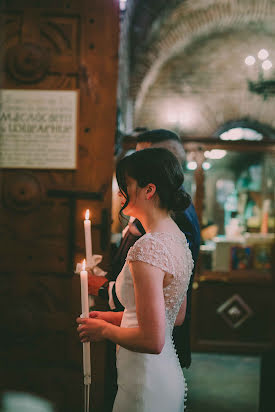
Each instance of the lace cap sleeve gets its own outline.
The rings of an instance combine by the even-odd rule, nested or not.
[[[165,272],[173,274],[174,271],[170,256],[164,243],[158,239],[149,234],[146,234],[139,239],[138,239],[136,243],[129,249],[127,257],[127,262],[136,261],[141,261],[152,265],[161,269]]]

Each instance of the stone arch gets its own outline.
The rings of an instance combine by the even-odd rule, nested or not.
[[[260,24],[264,22],[266,24],[274,22],[275,8],[275,4],[270,0],[260,1],[229,1],[217,2],[209,0],[206,7],[202,8],[202,3],[205,7],[205,2],[199,1],[200,8],[192,10],[192,6],[190,1],[181,5],[173,11],[168,22],[163,27],[160,31],[158,38],[150,45],[145,54],[140,57],[140,61],[136,66],[131,78],[131,85],[130,89],[131,95],[135,102],[135,119],[138,119],[139,113],[144,99],[150,87],[153,83],[163,65],[172,57],[181,50],[189,45],[199,36],[206,36],[214,32],[222,32],[231,28],[237,28],[247,26],[251,24]]]

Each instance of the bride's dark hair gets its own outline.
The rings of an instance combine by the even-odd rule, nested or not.
[[[134,153],[125,157],[118,162],[116,170],[116,177],[120,191],[126,199],[126,201],[120,212],[129,204],[129,196],[127,190],[126,177],[128,176],[136,180],[139,187],[143,188],[150,183],[155,184],[160,203],[158,207],[172,211],[177,211],[184,210],[191,204],[191,198],[185,191],[182,186],[184,179],[182,168],[177,159],[169,150],[161,148],[149,148]]]

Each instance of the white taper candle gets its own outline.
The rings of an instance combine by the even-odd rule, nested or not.
[[[88,291],[88,273],[85,269],[85,258],[83,262],[82,271],[80,272],[81,290],[81,299],[82,313],[81,317],[86,318],[90,317],[89,316]],[[91,383],[91,374],[90,351],[90,342],[84,342],[83,345],[83,366],[84,380],[84,384],[86,385]]]
[[[85,241],[86,257],[87,265],[90,269],[92,266],[92,243],[91,224],[91,219],[90,221],[89,216],[90,214],[89,209],[87,209],[85,214],[84,227]]]

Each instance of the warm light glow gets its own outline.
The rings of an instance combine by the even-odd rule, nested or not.
[[[193,101],[186,96],[180,98],[176,97],[172,97],[165,101],[161,102],[158,106],[161,116],[162,117],[158,120],[168,128],[172,130],[177,127],[185,129],[185,131],[191,130],[196,127],[200,119],[200,112],[198,103]]]
[[[265,60],[262,64],[262,68],[265,70],[269,70],[272,66],[272,62],[269,60]]]
[[[222,159],[227,153],[227,151],[225,150],[217,149],[213,149],[209,151],[205,151],[204,154],[205,158],[214,159]]]
[[[85,271],[86,267],[86,260],[84,259],[82,263],[82,271]]]
[[[269,57],[269,52],[265,49],[261,49],[258,53],[258,58],[261,60],[263,60],[267,59],[268,55]]]
[[[220,137],[223,140],[233,140],[231,141],[239,140],[243,138],[243,132],[242,128],[238,127],[239,128],[234,128],[227,131],[221,134]]]
[[[197,163],[195,161],[191,161],[189,162],[188,162],[186,167],[187,167],[188,170],[196,170],[197,168]]]
[[[87,209],[85,215],[85,220],[89,220],[90,216],[90,212],[89,209]]]
[[[256,61],[254,56],[247,56],[245,60],[246,65],[250,66],[254,64],[255,62]]]
[[[249,128],[237,127],[238,128],[233,128],[221,134],[220,137],[223,140],[229,140],[234,141],[243,139],[246,140],[262,140],[263,136],[261,134],[254,130]]]
[[[205,171],[210,169],[211,168],[211,164],[208,162],[203,162],[202,167]]]

